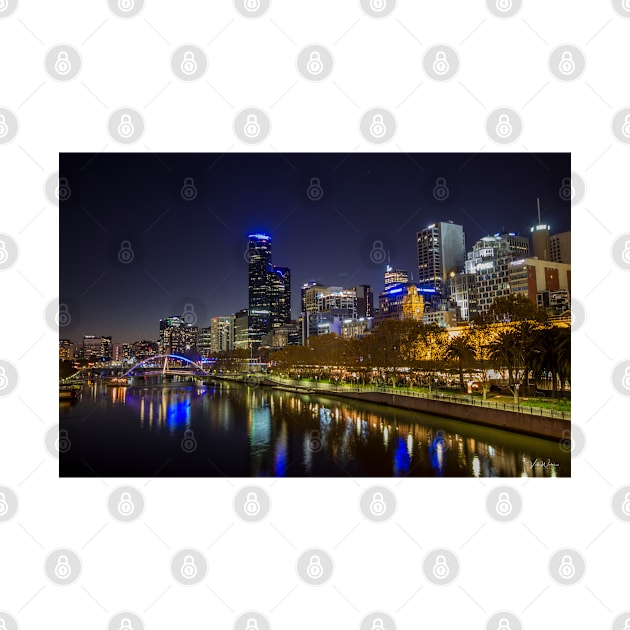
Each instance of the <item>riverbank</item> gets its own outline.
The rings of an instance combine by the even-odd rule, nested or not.
[[[246,376],[223,376],[218,379],[243,382],[250,385],[263,385],[294,393],[318,394],[367,402],[447,417],[466,422],[556,441],[568,440],[571,429],[571,421],[564,412],[557,412],[539,407],[518,407],[505,403],[496,403],[445,395],[430,395],[384,387],[364,387],[338,386],[326,383],[318,383],[290,380],[264,374],[257,375],[253,374]]]

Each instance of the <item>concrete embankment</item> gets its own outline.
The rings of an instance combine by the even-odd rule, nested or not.
[[[319,395],[344,398],[402,408],[439,416],[443,416],[462,421],[553,440],[565,440],[570,436],[571,420],[493,408],[477,405],[463,404],[444,400],[400,395],[380,392],[344,392],[324,390],[308,390],[289,385],[284,386],[267,380],[265,384],[294,393],[315,393]]]

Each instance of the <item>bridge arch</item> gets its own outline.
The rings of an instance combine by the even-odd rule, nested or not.
[[[160,359],[164,359],[166,362],[169,359],[174,359],[180,361],[184,361],[194,366],[199,371],[208,377],[211,373],[206,370],[197,362],[183,356],[171,354],[160,354],[143,360],[135,365],[126,372],[123,376],[133,376],[133,372],[138,368],[143,366],[144,364],[154,362]]]

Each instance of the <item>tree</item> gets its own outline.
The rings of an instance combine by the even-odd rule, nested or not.
[[[519,404],[519,393],[520,381],[519,372],[522,367],[522,347],[520,341],[520,335],[513,329],[507,329],[499,332],[496,339],[490,343],[489,350],[490,358],[498,369],[506,369],[508,376],[508,386],[514,397],[514,404]]]
[[[490,388],[489,369],[491,362],[491,344],[493,332],[489,325],[481,323],[470,327],[465,333],[473,355],[472,359],[475,371],[479,375],[479,379],[482,389],[482,400],[486,401],[488,392]]]
[[[459,381],[461,390],[465,388],[463,375],[464,367],[470,364],[473,359],[474,351],[469,337],[465,332],[452,338],[448,344],[445,354],[445,358],[452,361],[457,361],[457,369],[459,376]]]
[[[565,381],[570,380],[570,329],[551,326],[543,330],[533,356],[533,370],[536,378],[548,373],[552,383],[553,397],[557,398],[558,383],[563,390]]]
[[[433,380],[439,369],[443,367],[448,346],[448,333],[442,328],[436,325],[423,325],[414,345],[414,351],[415,358],[419,361],[419,365],[426,378],[428,383],[429,393],[431,392]]]
[[[545,310],[539,308],[523,295],[517,294],[511,294],[506,296],[502,296],[495,299],[488,313],[489,321],[498,322],[514,322],[528,320],[541,321],[545,321],[547,317]]]

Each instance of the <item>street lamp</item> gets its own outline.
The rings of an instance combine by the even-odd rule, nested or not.
[[[436,397],[438,397],[438,379],[437,377],[433,380],[435,381],[435,385]]]

